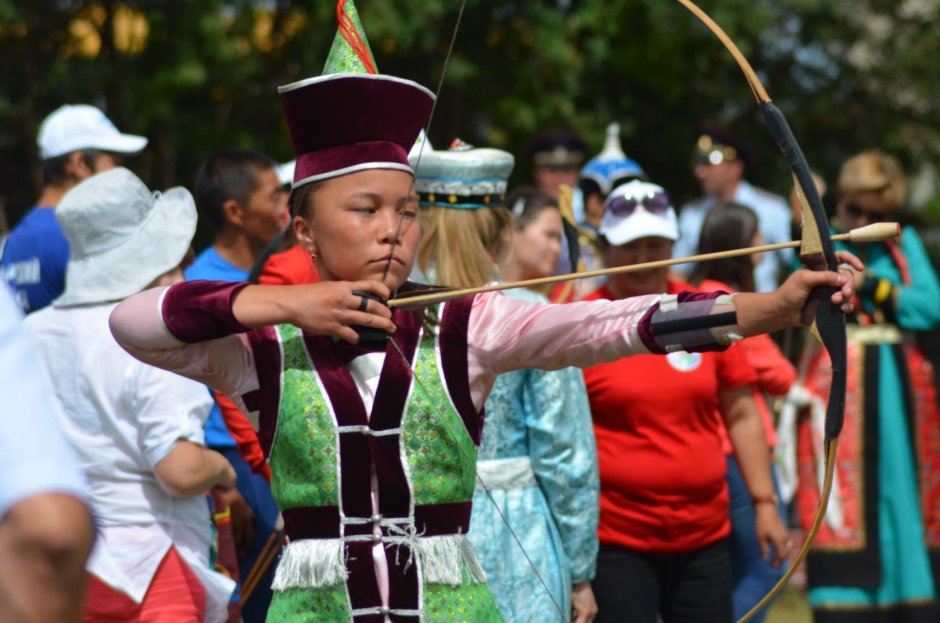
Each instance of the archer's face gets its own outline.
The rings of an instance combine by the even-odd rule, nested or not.
[[[316,254],[316,267],[322,280],[381,280],[388,265],[387,286],[394,290],[404,283],[411,271],[420,234],[417,218],[417,200],[413,190],[412,175],[404,171],[376,169],[362,171],[327,180],[313,192],[307,203],[306,216],[295,216],[294,225],[299,242],[309,251]]]

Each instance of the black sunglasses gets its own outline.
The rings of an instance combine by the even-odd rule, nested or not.
[[[854,219],[858,219],[865,216],[869,222],[883,222],[888,218],[888,214],[884,212],[867,210],[858,204],[853,202],[846,205],[845,208],[847,214]]]
[[[606,209],[618,217],[628,217],[635,211],[637,207],[641,206],[647,211],[653,214],[660,215],[664,214],[670,207],[671,203],[669,198],[664,192],[655,192],[641,198],[617,196],[609,200]]]

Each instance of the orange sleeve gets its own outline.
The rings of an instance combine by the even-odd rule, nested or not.
[[[266,461],[256,433],[248,419],[229,398],[220,392],[214,391],[214,396],[219,406],[226,427],[237,443],[240,454],[251,467],[253,471],[263,475],[269,483],[271,479],[271,471]]]
[[[312,259],[300,245],[296,245],[287,250],[271,255],[266,262],[259,277],[259,284],[266,285],[289,285],[315,283],[320,281]]]

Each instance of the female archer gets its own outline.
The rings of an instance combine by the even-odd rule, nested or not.
[[[321,284],[266,286],[198,281],[145,291],[122,302],[111,316],[112,333],[137,358],[210,385],[231,396],[255,421],[272,470],[272,494],[282,511],[289,542],[278,565],[269,620],[282,622],[497,621],[502,620],[466,536],[475,484],[474,462],[483,422],[481,410],[498,374],[522,368],[584,367],[638,353],[721,349],[737,338],[801,324],[801,311],[813,287],[837,286],[832,302],[851,312],[852,279],[843,273],[798,271],[776,292],[766,294],[650,296],[560,306],[522,301],[492,293],[466,297],[414,311],[389,308],[377,301],[416,287],[407,282],[421,235],[408,150],[428,116],[435,96],[407,79],[347,72],[307,79],[279,89],[297,160],[292,195],[293,226],[299,242],[314,259]],[[335,51],[345,70],[372,60],[363,38],[343,29],[356,45]],[[361,341],[356,327],[389,334],[381,341]],[[844,253],[841,259],[862,270],[856,258]]]

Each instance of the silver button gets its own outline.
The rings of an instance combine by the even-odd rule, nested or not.
[[[390,608],[386,606],[382,606],[379,610],[381,614],[385,615],[390,613]]]
[[[383,515],[376,513],[378,514],[374,514],[371,518],[372,523],[378,523],[383,519]]]
[[[380,543],[382,539],[382,535],[380,534],[373,534],[371,540],[375,543]]]

